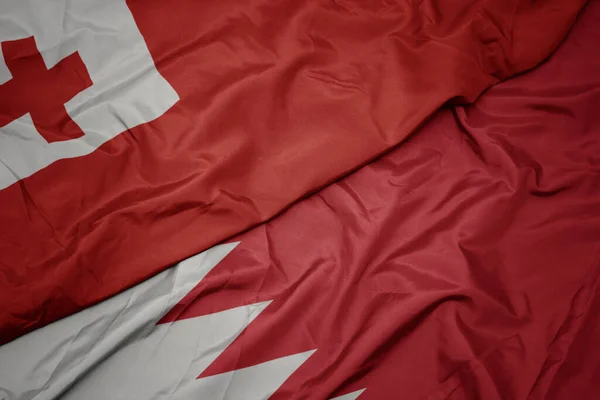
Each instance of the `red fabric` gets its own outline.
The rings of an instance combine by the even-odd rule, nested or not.
[[[91,86],[92,82],[85,66],[78,53],[73,53],[59,62],[52,69],[47,69],[43,59],[37,48],[34,38],[30,37],[25,39],[3,42],[1,47],[4,60],[12,75],[12,79],[0,86],[0,127],[5,125],[24,115],[29,113],[38,132],[49,142],[78,138],[84,135],[83,131],[70,117],[63,105],[81,91]]]
[[[234,239],[242,242],[163,318],[162,323],[208,314],[268,300],[270,304],[200,376],[208,376],[315,349],[314,353],[270,399],[325,399],[367,388],[359,399],[599,399],[600,271],[600,123],[600,56],[596,51],[600,38],[600,3],[590,4],[564,45],[539,69],[490,89],[474,105],[441,111],[417,134],[393,152],[295,206],[277,218]]]
[[[130,0],[128,4],[160,72],[175,89],[182,100],[156,121],[131,129],[85,157],[62,160],[0,192],[0,344],[92,304],[141,281],[176,262],[276,214],[292,202],[366,162],[401,141],[448,99],[472,100],[491,84],[537,65],[561,42],[585,0],[522,0],[418,1],[258,1],[232,0],[196,1]]]

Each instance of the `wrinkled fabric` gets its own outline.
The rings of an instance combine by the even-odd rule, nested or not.
[[[113,368],[123,376],[126,381],[113,381],[94,390],[90,389],[79,397],[87,400],[112,398],[153,400],[161,398],[160,393],[173,392],[175,387],[182,382],[186,367],[192,366],[194,353],[189,351],[190,343],[198,342],[201,331],[195,331],[192,325],[169,326],[165,324],[162,330],[155,327],[157,321],[186,295],[236,244],[227,244],[217,246],[192,257],[165,271],[109,299],[8,343],[0,347],[0,400],[43,400],[73,398],[73,394],[64,395],[76,383],[78,388],[87,372],[95,373],[114,360],[119,360],[119,365]],[[226,332],[243,329],[249,322],[246,313],[242,313],[242,318],[230,318],[219,321],[221,330]],[[133,357],[122,357],[131,350],[135,351]],[[137,373],[138,377],[131,379],[132,372]],[[171,348],[174,340],[178,348]],[[200,327],[207,325],[202,320]]]
[[[598,396],[598,345],[600,298],[600,118],[596,110],[600,104],[600,57],[594,54],[600,38],[600,2],[589,4],[562,47],[540,68],[491,88],[474,105],[447,107],[432,118],[416,134],[392,152],[294,206],[273,220],[234,238],[238,244],[212,269],[202,267],[202,281],[159,319],[154,313],[138,312],[123,331],[119,323],[107,324],[101,338],[90,334],[102,354],[79,355],[87,368],[65,378],[57,358],[80,349],[64,340],[50,349],[40,346],[53,357],[41,357],[30,385],[52,378],[64,383],[64,398],[162,398],[167,393],[177,399],[208,398],[252,400],[256,389],[278,382],[271,399],[326,399],[358,393],[358,399],[592,399]],[[0,363],[3,349],[46,342],[44,332],[98,310],[104,303],[0,347]],[[81,342],[87,337],[84,332],[99,321],[92,319],[73,329]],[[153,305],[133,296],[124,310]],[[245,377],[246,393],[236,385],[236,378]],[[188,265],[183,263],[169,272],[171,277]],[[284,361],[301,357],[291,370]],[[282,370],[291,375],[279,382]]]
[[[473,106],[458,106],[440,112],[399,149],[302,202],[270,222],[234,239],[241,242],[183,301],[165,316],[161,322],[183,321],[253,303],[271,301],[269,305],[200,376],[200,380],[312,349],[317,351],[287,379],[271,399],[323,399],[367,388],[358,399],[544,399],[596,398],[598,394],[596,344],[591,341],[598,329],[598,297],[600,282],[600,119],[595,111],[600,105],[600,58],[595,51],[600,37],[600,3],[590,4],[569,38],[548,63],[525,75],[500,84],[486,92]]]
[[[180,100],[157,120],[128,129],[87,156],[60,160],[0,191],[0,344],[99,301],[156,274],[174,263],[275,215],[294,201],[371,160],[404,139],[445,101],[472,101],[489,85],[537,65],[561,42],[585,0],[524,1],[469,0],[459,5],[452,1],[249,1],[235,0],[166,2],[129,0],[128,5],[159,72],[175,90]],[[132,75],[129,80],[115,83],[114,91],[126,91],[140,78]],[[83,20],[78,32],[112,30]],[[144,114],[146,107],[139,101],[132,115]],[[27,32],[27,24],[18,20],[15,25]],[[103,104],[110,110],[116,107],[111,102]],[[88,11],[100,12],[102,4]],[[66,8],[64,18],[73,18]]]

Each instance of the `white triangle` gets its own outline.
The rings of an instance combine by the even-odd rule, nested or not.
[[[340,396],[330,399],[331,400],[355,400],[367,389],[362,389],[357,391]]]
[[[254,366],[233,371],[197,380],[178,391],[172,400],[210,399],[227,400],[261,400],[268,399],[285,381],[300,366],[313,354],[315,350],[305,352],[277,359]]]

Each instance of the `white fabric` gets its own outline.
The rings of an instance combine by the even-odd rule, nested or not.
[[[48,69],[73,52],[78,51],[93,82],[92,86],[78,94],[66,104],[67,112],[85,133],[84,137],[48,144],[36,130],[28,113],[0,129],[0,190],[32,174],[60,159],[82,156],[90,153],[110,139],[130,128],[155,119],[168,110],[179,98],[176,92],[157,70],[142,36],[124,0],[45,0],[1,0],[0,5],[0,41],[15,40],[33,36]],[[12,79],[10,72],[0,54],[0,84]]]
[[[21,337],[0,347],[0,400],[54,399],[104,361],[108,362],[116,350],[147,337],[155,331],[157,321],[176,304],[224,257],[238,244],[234,243],[214,247],[179,264],[175,267],[165,271],[146,281],[101,303]],[[235,320],[230,332],[239,332],[239,320]],[[163,365],[164,370],[169,370],[170,365]]]
[[[353,392],[331,399],[332,400],[355,400],[366,390],[364,389]]]

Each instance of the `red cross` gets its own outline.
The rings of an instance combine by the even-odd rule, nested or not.
[[[65,108],[64,104],[80,92],[93,84],[85,66],[78,53],[73,53],[57,63],[54,67],[47,69],[33,37],[23,39],[1,42],[2,52],[6,63],[12,75],[12,79],[0,86],[0,128],[29,112],[37,131],[50,143],[80,137],[85,134],[81,129],[71,118]]]

